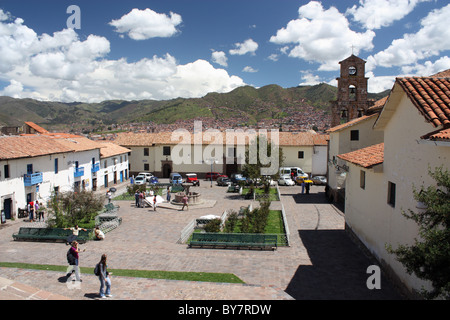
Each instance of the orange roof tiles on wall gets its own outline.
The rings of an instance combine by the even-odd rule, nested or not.
[[[365,168],[369,168],[379,164],[383,163],[384,159],[384,143],[378,144],[361,149],[351,152],[343,154],[336,156],[341,159],[347,161]]]
[[[446,126],[450,125],[450,78],[418,77],[411,78],[397,78],[396,81],[403,89],[405,91],[412,102],[428,121],[432,123],[435,127],[442,126]]]
[[[68,146],[63,145],[48,137],[44,136],[30,135],[32,136],[10,136],[0,137],[0,160],[24,158],[41,156],[51,154],[70,152],[74,150]]]

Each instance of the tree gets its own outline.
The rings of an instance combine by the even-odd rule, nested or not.
[[[401,213],[408,219],[414,220],[419,226],[419,237],[412,246],[400,245],[397,249],[393,250],[391,244],[387,248],[389,253],[397,255],[397,260],[404,265],[409,275],[413,273],[419,278],[430,281],[433,287],[431,291],[422,288],[421,293],[426,299],[434,299],[440,297],[450,300],[450,231],[449,227],[450,223],[450,178],[448,170],[441,167],[436,168],[433,173],[429,168],[429,174],[436,182],[436,186],[430,186],[426,187],[422,186],[420,190],[413,189],[414,199],[424,204],[426,211],[417,213],[411,210]]]
[[[86,191],[76,192],[70,191],[70,192],[54,194],[50,199],[48,208],[51,216],[50,225],[51,226],[59,228],[69,227],[73,227],[74,225],[89,224],[103,207],[103,199],[97,196],[96,197],[92,191]]]
[[[269,143],[264,135],[256,137],[250,144],[248,148],[245,153],[245,163],[242,169],[242,174],[246,177],[254,180],[261,177],[261,168],[271,168],[272,163],[267,164],[263,164],[261,160],[261,153],[264,154],[265,153],[262,148],[265,144],[266,148],[266,154],[267,158],[273,161],[272,156],[272,143]],[[278,161],[277,169],[282,166],[284,159],[282,149],[278,146],[274,146],[274,148],[278,148],[278,158],[275,160]],[[255,154],[251,154],[250,149],[255,150]],[[275,172],[272,176],[277,176],[279,172]]]

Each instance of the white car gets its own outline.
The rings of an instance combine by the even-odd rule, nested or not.
[[[289,176],[281,176],[278,181],[278,185],[292,186],[296,184],[295,183]]]
[[[143,185],[147,183],[146,177],[142,175],[139,175],[135,178],[134,183],[137,185]]]
[[[137,175],[140,176],[144,176],[147,182],[150,182],[150,178],[154,175],[153,174],[146,172],[141,172]]]

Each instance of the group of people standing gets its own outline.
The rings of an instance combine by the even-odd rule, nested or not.
[[[37,201],[30,201],[27,205],[27,209],[29,216],[29,220],[30,222],[34,222],[35,220],[35,215],[39,222],[40,220],[41,222],[41,217],[43,222],[44,220],[44,209],[45,209],[41,201],[40,203]]]

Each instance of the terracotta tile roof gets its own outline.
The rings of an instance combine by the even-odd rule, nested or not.
[[[389,96],[387,96],[383,98],[376,101],[375,101],[374,105],[373,105],[367,109],[368,113],[370,114],[381,111],[381,110],[384,106]]]
[[[104,141],[100,142],[99,143],[101,147],[100,152],[100,158],[106,158],[131,152],[131,150],[123,147],[111,142],[102,142]]]
[[[373,145],[368,147],[351,152],[343,154],[336,156],[341,159],[347,161],[365,168],[369,168],[379,164],[383,163],[384,159],[384,142],[379,144]]]
[[[64,138],[56,137],[50,137],[58,143],[71,149],[75,152],[86,151],[90,150],[99,149],[101,148],[101,145],[97,142],[84,137],[79,136],[77,137]]]
[[[421,137],[421,139],[427,139],[435,141],[450,141],[450,128],[446,128],[448,129],[441,129],[427,134]]]
[[[450,69],[446,69],[448,70],[445,70],[441,72],[435,74],[429,77],[438,78],[450,78]]]
[[[361,122],[378,116],[378,113],[376,113],[369,115],[365,115],[361,117],[357,118],[342,124],[338,125],[327,130],[328,133],[336,132],[352,126]]]
[[[0,137],[0,159],[4,160],[9,159],[27,158],[59,153],[71,152],[72,148],[55,142],[54,140],[46,136],[32,135],[26,136],[10,136]]]
[[[403,89],[405,91],[412,102],[427,120],[432,123],[435,127],[450,125],[450,78],[422,77],[416,77],[410,78],[397,78],[396,81]]]
[[[183,138],[175,139],[176,135],[174,135],[172,140],[172,132],[148,133],[130,133],[119,133],[113,142],[124,147],[162,145],[175,145],[184,140]],[[279,146],[303,146],[324,145],[329,136],[310,132],[279,132]],[[244,143],[247,144],[256,137],[256,133],[246,132],[242,132],[243,136],[246,136],[245,141],[241,139],[233,139],[234,141],[229,140],[228,144],[235,144],[235,145]],[[189,133],[185,140],[189,141],[193,144],[196,138],[200,138],[203,144],[209,144],[213,141],[217,141],[214,137],[210,141],[204,131],[202,137]],[[227,144],[227,135],[225,132],[220,132],[221,141],[224,145]],[[267,134],[270,141],[271,133],[268,129]],[[239,133],[235,132],[238,137]],[[228,138],[233,137],[229,135]]]
[[[34,129],[36,132],[41,133],[48,133],[48,131],[47,130],[32,122],[25,122],[25,124]]]

